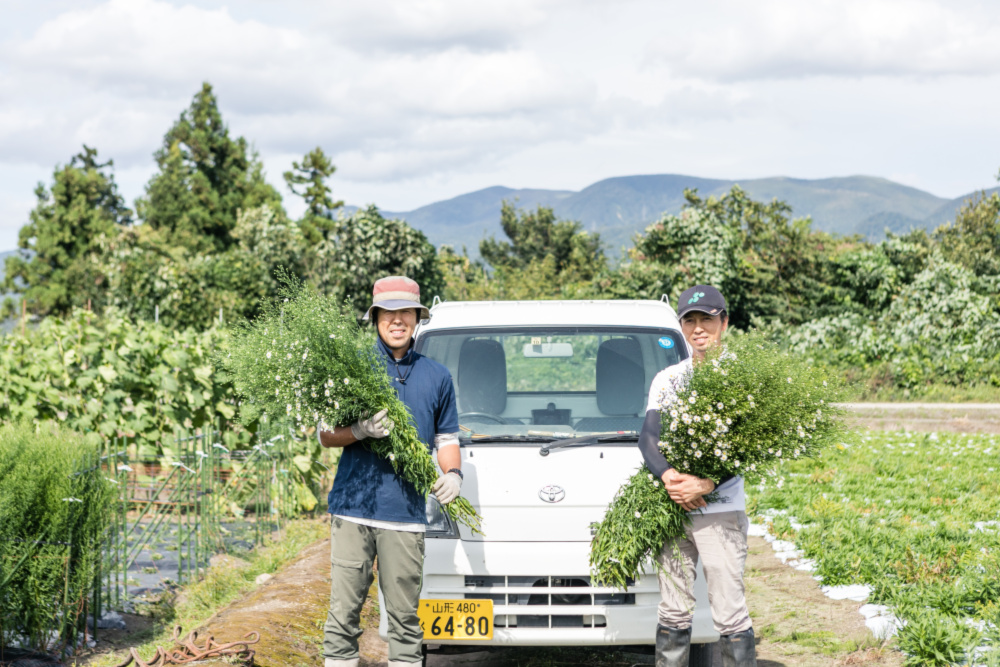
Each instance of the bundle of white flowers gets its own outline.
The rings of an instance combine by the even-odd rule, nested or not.
[[[363,445],[391,461],[395,470],[426,496],[437,477],[437,468],[425,444],[420,441],[405,406],[397,397],[373,338],[359,327],[352,309],[321,294],[315,289],[287,278],[281,298],[262,304],[261,316],[235,327],[228,355],[218,361],[230,376],[236,389],[245,399],[240,408],[240,418],[246,425],[258,421],[289,421],[303,433],[321,423],[332,425],[350,424],[385,409],[395,426],[387,438],[366,440]],[[481,518],[465,498],[460,497],[445,507],[452,518],[480,533]]]
[[[782,461],[814,455],[846,434],[841,411],[831,403],[843,397],[843,388],[823,370],[802,359],[782,352],[756,332],[733,338],[724,348],[713,351],[687,375],[680,377],[673,396],[667,396],[661,407],[662,420],[659,447],[666,458],[677,471],[716,482],[739,474],[751,483],[775,475]],[[683,535],[688,513],[670,499],[661,482],[644,465],[619,490],[597,528],[592,543],[590,560],[594,575],[600,582],[622,588],[641,574],[645,564],[654,562],[666,540]]]

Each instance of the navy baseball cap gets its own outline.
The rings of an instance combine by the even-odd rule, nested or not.
[[[677,314],[679,318],[688,312],[697,311],[714,316],[728,310],[727,302],[718,289],[709,285],[697,285],[684,291],[680,296],[678,301]]]

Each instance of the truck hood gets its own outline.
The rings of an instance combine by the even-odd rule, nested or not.
[[[642,464],[642,456],[634,443],[615,443],[553,450],[546,456],[541,456],[538,446],[493,444],[469,445],[462,448],[464,481],[461,494],[482,514],[484,536],[474,535],[461,526],[461,538],[466,541],[567,542],[591,542],[591,524],[601,520],[616,492]]]

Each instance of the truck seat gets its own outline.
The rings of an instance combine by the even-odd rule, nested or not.
[[[596,393],[598,409],[606,416],[581,419],[575,426],[576,431],[598,432],[603,431],[641,431],[644,412],[645,398],[643,394],[644,382],[641,350],[637,338],[626,337],[610,339],[602,342],[598,349],[596,363]]]

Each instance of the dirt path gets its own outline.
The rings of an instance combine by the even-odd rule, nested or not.
[[[766,541],[758,537],[750,537],[748,560],[745,575],[748,591],[748,601],[756,632],[760,640],[758,647],[758,662],[761,667],[775,667],[782,665],[801,667],[815,667],[847,664],[897,666],[902,664],[902,655],[896,651],[882,649],[865,626],[863,617],[857,612],[862,603],[845,600],[832,600],[824,595],[810,573],[796,570],[780,561]]]
[[[808,573],[793,570],[774,557],[769,545],[761,538],[750,538],[747,578],[750,608],[760,640],[758,650],[760,667],[820,667],[850,664],[895,667],[901,664],[900,653],[882,649],[872,640],[857,610],[861,603],[828,600]],[[306,548],[297,560],[282,568],[273,578],[214,616],[205,626],[220,641],[232,641],[254,630],[261,634],[254,662],[262,667],[322,666],[322,629],[329,597],[329,539]],[[652,656],[625,650],[563,649],[506,649],[501,651],[430,657],[430,666],[459,665],[539,667],[554,665],[619,665],[652,664]],[[386,646],[377,635],[378,616],[373,590],[364,614],[365,632],[361,640],[362,666],[367,667],[384,666],[387,659]],[[721,665],[718,655],[713,664]]]
[[[900,430],[926,432],[1000,433],[1000,404],[954,403],[853,403],[845,405],[852,413],[851,421],[861,428],[884,431],[890,430],[895,431]]]

